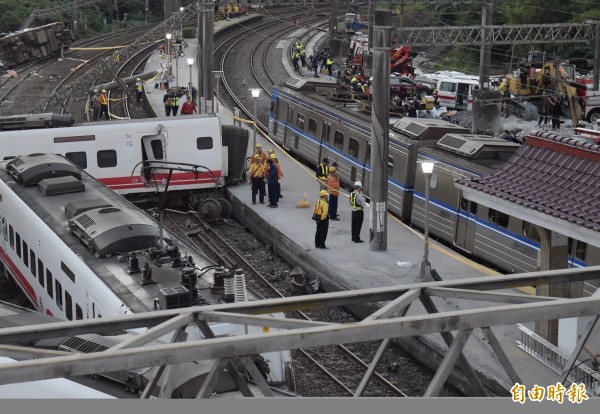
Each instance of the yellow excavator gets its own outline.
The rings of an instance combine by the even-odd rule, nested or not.
[[[529,67],[521,64],[520,72],[513,73],[506,76],[506,81],[508,89],[512,96],[521,97],[530,97],[533,103],[541,104],[544,97],[548,95],[566,98],[574,128],[582,120],[582,109],[581,105],[585,96],[586,86],[575,82],[575,73],[574,66],[570,65],[550,62],[545,62],[541,68]]]

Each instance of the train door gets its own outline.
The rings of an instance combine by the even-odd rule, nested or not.
[[[164,134],[159,134],[155,135],[142,137],[142,160],[144,161],[142,174],[145,180],[150,181],[152,178],[152,171],[149,167],[158,167],[162,165],[156,162],[157,161],[166,160],[166,140]]]
[[[476,227],[477,203],[470,201],[465,198],[461,195],[459,206],[459,213],[457,219],[455,238],[455,245],[460,248],[470,253],[473,252]]]
[[[283,148],[290,151],[289,144],[290,125],[292,125],[293,115],[293,107],[289,105],[287,107],[285,122],[284,134],[283,141]]]
[[[362,177],[363,191],[368,193],[370,190],[370,177],[368,169],[370,163],[371,151],[371,144],[368,142],[366,142],[366,147],[362,171]],[[389,168],[388,170],[388,177],[389,175]]]

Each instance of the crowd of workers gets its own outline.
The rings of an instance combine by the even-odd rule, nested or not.
[[[252,205],[256,205],[258,197],[258,203],[265,204],[265,197],[268,201],[267,207],[278,208],[279,200],[284,197],[281,192],[281,183],[283,176],[281,165],[272,148],[265,153],[259,142],[250,158],[251,162],[248,170],[249,184],[251,188]],[[338,202],[340,191],[340,183],[337,173],[338,164],[334,162],[331,166],[328,158],[324,158],[316,170],[316,177],[319,183],[319,199],[314,203],[312,219],[316,221],[315,248],[327,249],[325,243],[327,236],[330,220],[339,221],[338,208]],[[364,217],[365,199],[362,193],[362,183],[358,180],[354,186],[354,190],[350,195],[350,206],[352,211],[351,224],[352,242],[361,243],[360,234]]]

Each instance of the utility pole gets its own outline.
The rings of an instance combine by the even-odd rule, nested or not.
[[[337,29],[337,0],[329,0],[330,9],[329,30],[329,43],[328,41],[330,56],[334,48],[334,39],[335,33]]]
[[[373,41],[374,43],[373,36],[374,36],[373,29],[375,22],[375,14],[376,2],[373,0],[369,0],[368,17],[368,51],[367,58],[364,63],[366,68],[373,70]]]
[[[200,98],[199,113],[209,113],[208,108],[212,108],[213,94],[212,66],[213,64],[213,34],[214,16],[213,2],[201,2],[198,16],[199,23],[198,28],[198,82],[199,94]]]
[[[390,68],[391,35],[393,28],[391,10],[376,10],[374,14],[373,47],[373,73],[372,94],[373,98],[371,122],[371,156],[370,163],[371,167],[370,178],[371,213],[370,222],[370,249],[376,251],[387,251],[387,215],[389,132]]]
[[[596,22],[595,27],[595,38],[594,61],[594,66],[593,71],[594,77],[594,81],[593,85],[594,91],[598,91],[600,88],[600,29],[600,22]]]
[[[480,49],[480,66],[479,73],[480,71],[479,86],[480,90],[488,90],[489,88],[490,67],[491,57],[491,45],[487,43],[486,39],[487,31],[488,31],[487,26],[492,25],[493,19],[493,0],[486,0],[482,6],[482,22],[481,35],[482,43]]]

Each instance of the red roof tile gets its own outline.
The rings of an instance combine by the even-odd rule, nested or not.
[[[569,137],[564,137],[540,131],[529,136],[525,144],[502,166],[488,176],[457,180],[460,184],[474,189],[544,213],[568,222],[598,231],[600,227],[600,145],[594,145]]]

